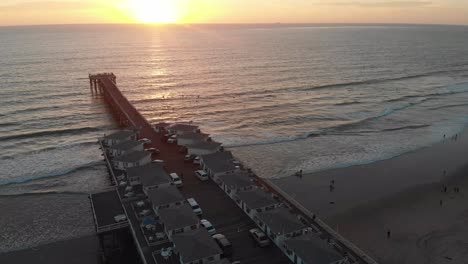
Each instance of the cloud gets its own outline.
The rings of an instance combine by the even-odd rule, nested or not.
[[[423,0],[419,1],[340,1],[330,2],[324,3],[323,1],[318,4],[324,5],[343,6],[369,7],[391,7],[395,8],[404,7],[416,7],[427,6],[432,4],[432,1],[426,1]]]

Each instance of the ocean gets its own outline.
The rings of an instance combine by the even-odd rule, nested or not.
[[[88,73],[111,72],[116,73],[118,86],[150,122],[194,122],[215,139],[221,142],[260,176],[270,178],[286,177],[298,170],[311,172],[374,162],[419,149],[459,133],[468,124],[468,27],[454,26],[376,25],[372,26],[264,25],[211,25],[158,27],[134,25],[60,26],[2,27],[0,33],[0,209],[13,208],[0,219],[0,252],[12,250],[94,232],[86,195],[109,187],[106,170],[96,142],[98,137],[118,128],[102,99],[89,93]],[[50,218],[56,214],[70,216],[81,225],[74,225],[64,217]],[[35,220],[30,223],[11,219],[25,219],[35,215]]]

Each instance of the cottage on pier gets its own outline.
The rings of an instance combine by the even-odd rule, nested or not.
[[[128,168],[140,166],[145,165],[149,163],[151,163],[151,153],[146,151],[133,151],[120,156],[114,157],[113,162],[114,166],[116,169],[125,170]]]

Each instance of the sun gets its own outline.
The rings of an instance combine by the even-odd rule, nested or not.
[[[177,8],[174,0],[133,0],[129,8],[132,9],[135,19],[142,23],[175,23],[179,21],[179,16]]]

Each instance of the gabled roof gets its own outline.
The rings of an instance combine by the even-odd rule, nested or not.
[[[233,157],[231,152],[229,151],[225,151],[223,152],[217,152],[212,154],[202,155],[201,158],[202,159],[204,164],[214,173],[232,171],[236,169],[236,164],[232,163],[234,162],[234,157]]]
[[[222,144],[217,142],[209,141],[199,141],[192,144],[187,145],[186,147],[190,149],[199,149],[212,150],[216,151],[220,148]]]
[[[114,158],[114,161],[127,162],[136,162],[141,160],[146,157],[151,155],[152,154],[146,151],[132,151],[132,152],[124,154],[125,155],[118,156]]]
[[[258,208],[262,208],[267,206],[279,204],[279,202],[274,199],[271,194],[259,188],[256,188],[251,190],[243,191],[237,193],[236,196],[247,205],[247,207],[253,210]]]
[[[190,262],[201,259],[220,254],[222,253],[222,251],[214,240],[209,234],[207,230],[203,228],[199,228],[191,231],[177,234],[172,237],[174,245],[176,250],[180,255],[184,263],[186,262]]]
[[[255,184],[251,179],[247,173],[240,171],[231,174],[223,175],[219,176],[219,179],[230,189],[234,189],[234,190],[247,187],[250,186],[254,186]]]
[[[194,213],[192,208],[188,204],[184,204],[176,207],[171,207],[159,210],[158,213],[160,217],[161,221],[165,226],[167,230],[172,230],[189,226],[195,225],[199,223],[199,219]]]
[[[258,214],[257,216],[262,222],[268,226],[273,233],[278,235],[283,234],[287,234],[293,232],[302,230],[307,228],[297,217],[296,215],[291,213],[287,208],[281,207],[280,208],[276,208],[272,210],[263,212]]]
[[[155,163],[150,163],[145,165],[136,167],[128,168],[126,172],[128,178],[139,177],[141,183],[142,183],[143,187],[147,187],[154,186],[171,182],[169,176],[161,164]]]
[[[334,250],[325,241],[321,239],[315,234],[311,233],[289,239],[285,241],[286,246],[291,250],[306,263],[318,263],[329,264],[343,259],[344,258]]]
[[[179,131],[183,131],[188,132],[193,131],[199,128],[197,127],[199,126],[189,124],[179,123],[175,123],[168,126],[167,125],[167,129]]]
[[[172,185],[168,186],[160,187],[156,189],[152,189],[148,191],[148,195],[149,199],[154,206],[160,206],[174,203],[179,202],[185,200],[185,199],[179,191],[174,185]]]
[[[108,147],[111,149],[127,150],[132,149],[138,146],[143,145],[143,142],[138,141],[134,140],[128,140],[124,141],[115,145]]]
[[[121,130],[116,132],[115,132],[111,134],[107,135],[104,136],[105,139],[109,139],[122,140],[126,139],[131,136],[136,134],[136,132],[131,130]]]

